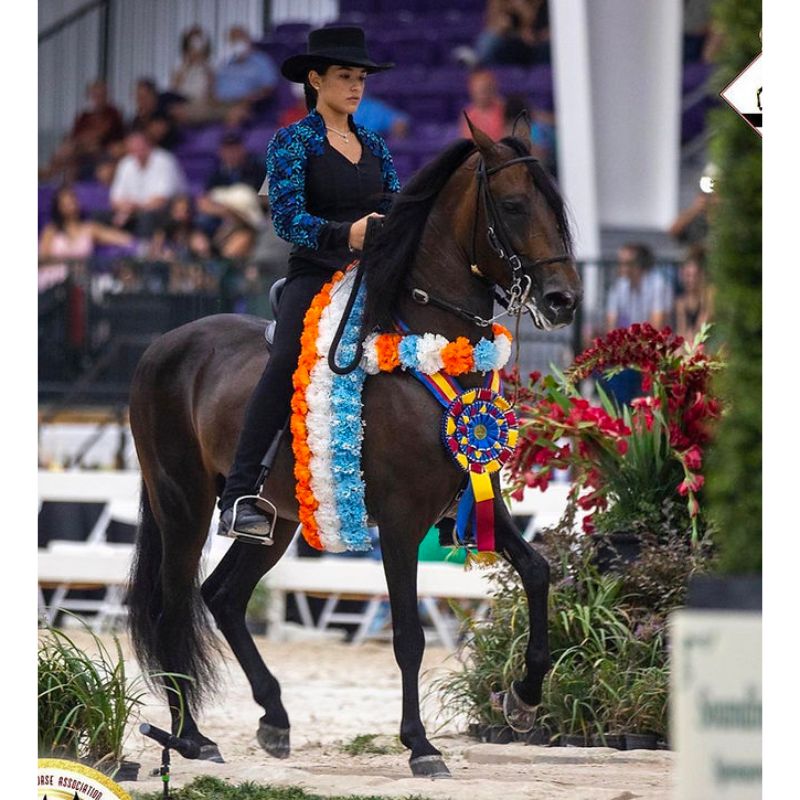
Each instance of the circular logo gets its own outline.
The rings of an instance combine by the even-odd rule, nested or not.
[[[498,471],[511,455],[516,445],[518,435],[516,418],[505,398],[489,389],[472,389],[459,395],[451,402],[444,415],[442,433],[445,444],[455,461],[464,471],[492,473]]]
[[[57,759],[39,759],[37,771],[37,799],[42,800],[131,800],[131,796],[107,776],[85,765],[72,761]]]

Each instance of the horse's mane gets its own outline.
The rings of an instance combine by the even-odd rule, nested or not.
[[[364,331],[370,331],[376,326],[391,328],[393,311],[405,278],[413,264],[426,221],[441,190],[455,171],[476,149],[474,142],[461,138],[450,145],[432,161],[416,172],[400,193],[394,196],[393,203],[380,231],[371,244],[367,255],[368,261],[365,277],[367,290],[364,314]],[[571,252],[571,237],[564,202],[549,176],[537,161],[530,161],[528,165],[536,187],[543,195],[554,216],[566,252]],[[501,141],[520,156],[531,155],[525,141],[515,137],[505,137]]]

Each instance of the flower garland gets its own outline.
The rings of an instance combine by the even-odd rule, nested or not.
[[[494,341],[483,339],[473,346],[464,336],[451,342],[441,335],[388,333],[371,335],[364,343],[364,354],[359,367],[345,375],[333,374],[328,365],[328,354],[349,298],[355,271],[337,272],[314,299],[305,316],[298,366],[293,376],[292,414],[290,424],[295,462],[296,494],[303,534],[309,544],[317,549],[334,552],[371,549],[361,459],[364,428],[362,414],[362,389],[367,375],[404,369],[431,375],[442,371],[454,377],[475,370],[486,373],[501,368],[511,355],[511,333],[501,325],[493,325]],[[345,327],[337,354],[338,362],[350,361],[355,354],[361,327],[366,290],[362,284]]]
[[[311,380],[311,375],[317,363],[316,347],[322,313],[330,303],[332,288],[343,278],[343,273],[336,273],[313,300],[304,318],[304,328],[301,337],[301,352],[296,370],[293,375],[293,383],[294,391],[291,403],[292,412],[290,426],[295,463],[296,495],[299,505],[299,517],[304,536],[309,544],[317,549],[323,549],[315,514],[319,505],[311,486],[311,452],[308,442],[307,416],[309,411],[307,395]]]
[[[421,335],[415,334],[372,333],[364,341],[364,354],[360,365],[368,375],[394,371],[398,368],[416,370],[424,374],[431,375],[441,371],[455,377],[473,371],[484,373],[503,368],[511,356],[512,335],[504,326],[495,323],[492,327],[494,341],[483,338],[474,345],[465,337],[459,337],[453,342],[438,334],[426,333]]]

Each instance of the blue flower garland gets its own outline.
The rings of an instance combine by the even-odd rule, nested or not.
[[[367,524],[364,481],[361,466],[361,450],[363,437],[362,418],[362,393],[366,372],[359,367],[345,375],[334,375],[331,390],[332,430],[331,441],[333,482],[337,510],[341,523],[340,535],[348,550],[367,551],[372,550],[372,543]],[[337,363],[348,363],[354,358],[362,321],[366,287],[362,284],[345,328],[337,354]]]

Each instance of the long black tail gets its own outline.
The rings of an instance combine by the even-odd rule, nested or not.
[[[154,515],[146,486],[142,481],[140,508],[140,519],[128,593],[130,635],[139,664],[146,673],[166,672],[190,678],[178,682],[189,709],[197,710],[204,697],[215,687],[214,657],[218,643],[214,635],[199,591],[198,560],[187,550],[180,557],[184,559],[193,559],[195,563],[181,563],[180,569],[170,570],[170,581],[166,598],[162,577],[162,533]],[[179,487],[174,483],[165,494],[172,498],[173,511],[182,519],[188,508]],[[157,682],[171,688],[175,681],[158,677]],[[171,478],[162,475],[163,483],[172,484]]]

